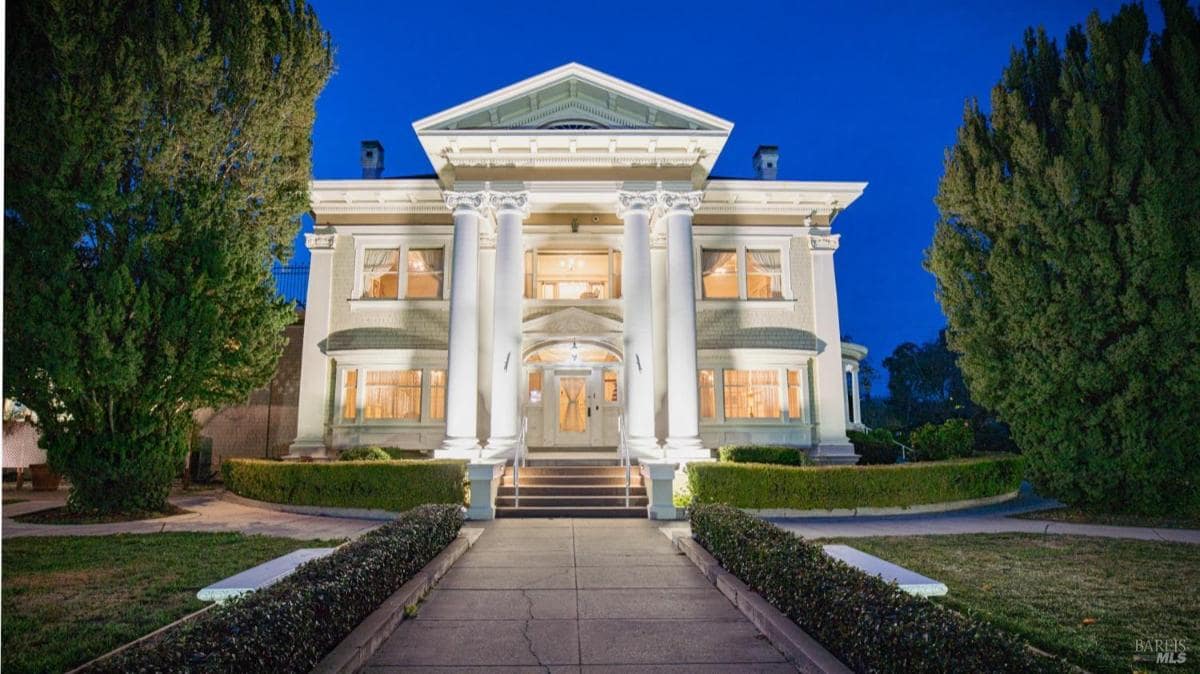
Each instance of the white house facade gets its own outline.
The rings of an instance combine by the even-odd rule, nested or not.
[[[713,448],[731,443],[793,445],[822,462],[845,463],[857,460],[845,431],[859,419],[857,369],[866,349],[842,341],[833,266],[839,235],[830,232],[834,218],[861,195],[866,183],[777,181],[778,149],[763,145],[754,156],[756,179],[724,179],[709,174],[733,127],[732,123],[583,66],[568,64],[418,121],[412,125],[436,173],[424,177],[383,178],[383,147],[369,140],[362,145],[363,179],[313,181],[314,230],[306,239],[312,255],[305,319],[297,436],[291,455],[321,457],[354,445],[434,450],[434,455],[497,464],[528,447],[613,451],[620,444],[641,464],[709,459]]]

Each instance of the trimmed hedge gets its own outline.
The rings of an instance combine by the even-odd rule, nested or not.
[[[338,460],[343,461],[387,461],[393,458],[388,452],[381,448],[377,447],[357,447],[341,451],[338,456]]]
[[[273,585],[216,608],[145,643],[96,664],[89,672],[308,672],[377,607],[455,539],[464,521],[460,506],[433,505],[417,508],[349,543],[328,556],[303,564],[296,572]]]
[[[1015,638],[987,624],[946,609],[924,598],[911,596],[891,585],[825,555],[820,547],[739,510],[723,505],[693,506],[690,516],[693,535],[724,568],[738,577],[856,672],[1060,672],[1068,669],[1063,661],[1035,655]]]
[[[895,442],[893,434],[888,429],[879,427],[867,432],[852,430],[847,431],[847,437],[854,446],[856,452],[860,457],[858,465],[880,465],[895,464],[901,456],[901,449]]]
[[[940,460],[970,456],[973,452],[975,441],[968,420],[953,418],[938,424],[927,423],[913,431],[910,436],[910,441],[920,461]]]
[[[756,463],[782,465],[808,465],[810,461],[803,451],[793,447],[779,446],[757,446],[753,445],[737,446],[730,445],[719,448],[719,460],[723,462],[742,463]]]
[[[1000,456],[926,463],[873,466],[824,466],[802,467],[723,463],[689,463],[687,471],[694,503],[723,503],[742,508],[765,509],[787,508],[800,510],[869,507],[903,507],[997,496],[1018,490],[1024,471],[1024,464],[1020,456]]]
[[[449,460],[411,461],[345,461],[317,463],[288,462],[242,459],[233,459],[223,462],[222,473],[225,487],[234,493],[249,498],[279,504],[378,509],[401,512],[425,503],[444,503],[463,504],[465,462]]]

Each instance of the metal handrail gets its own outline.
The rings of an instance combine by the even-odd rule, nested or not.
[[[631,454],[628,441],[624,415],[618,415],[618,451],[621,464],[625,470],[625,508],[630,507],[631,491]]]
[[[520,493],[520,468],[524,467],[527,453],[526,438],[527,433],[528,419],[526,416],[522,416],[518,438],[514,448],[513,471],[514,499],[514,507],[519,507]]]
[[[900,459],[897,463],[907,463],[906,450],[915,454],[916,450],[898,441],[893,438],[892,441],[893,443],[901,448],[901,455]]]

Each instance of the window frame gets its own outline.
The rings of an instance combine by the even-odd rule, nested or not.
[[[411,362],[382,361],[378,362],[373,360],[368,362],[351,362],[339,363],[336,367],[336,394],[332,407],[334,416],[332,426],[340,427],[417,426],[444,425],[446,420],[433,417],[432,395],[433,391],[432,379],[434,371],[447,371],[446,365]],[[420,409],[417,418],[367,419],[365,413],[367,371],[420,371]],[[342,415],[345,406],[346,388],[346,378],[351,371],[356,372],[355,403],[355,417],[351,420]]]
[[[772,237],[757,237],[713,236],[696,236],[697,241],[694,246],[695,288],[697,302],[752,302],[766,305],[787,306],[796,299],[791,278],[792,273],[790,257],[792,238]],[[703,255],[705,251],[729,251],[734,250],[736,256],[738,293],[737,297],[705,297],[703,282]],[[748,278],[747,251],[769,252],[777,251],[780,256],[780,280],[781,298],[753,298],[748,296],[747,282]]]
[[[353,238],[355,243],[354,276],[350,299],[352,308],[376,306],[393,306],[398,303],[427,303],[448,302],[451,293],[453,244],[448,238],[440,237],[382,236],[357,235]],[[441,296],[436,298],[422,297],[408,298],[408,255],[411,250],[441,249],[443,253],[442,283]],[[364,271],[366,250],[396,250],[399,256],[397,287],[397,297],[386,297],[376,298],[364,296]]]
[[[586,242],[576,246],[560,246],[552,242],[548,245],[528,244],[523,253],[523,263],[529,266],[523,270],[522,283],[522,300],[550,303],[607,302],[621,301],[622,295],[613,295],[617,287],[617,278],[621,279],[620,288],[623,293],[624,283],[617,260],[622,254],[622,249],[607,243],[599,244],[590,249]],[[538,284],[537,263],[539,254],[553,254],[576,253],[583,255],[600,253],[602,251],[606,252],[608,270],[606,282],[607,298],[587,299],[551,299],[538,296]]]

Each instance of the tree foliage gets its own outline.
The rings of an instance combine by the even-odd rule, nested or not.
[[[937,199],[941,216],[925,265],[937,278],[940,301],[949,321],[949,344],[962,355],[960,363],[974,399],[999,412],[1028,456],[1033,479],[1047,493],[1085,506],[1149,512],[1196,507],[1200,496],[1200,185],[1200,19],[1184,0],[1163,0],[1165,29],[1151,36],[1143,8],[1129,4],[1107,21],[1094,14],[1067,35],[1063,49],[1042,30],[1028,31],[991,96],[991,115],[969,101],[956,144],[948,153]]]
[[[291,306],[275,297],[269,263],[286,255],[308,201],[314,101],[332,70],[330,41],[307,4],[290,0],[132,0],[96,3],[77,0],[23,0],[7,5],[5,150],[5,393],[34,409],[51,465],[71,478],[73,508],[103,510],[161,508],[185,450],[194,408],[237,402],[270,378],[282,347],[281,329],[293,318]]]
[[[968,418],[975,416],[977,408],[971,400],[957,362],[958,356],[948,348],[943,330],[936,339],[920,343],[906,342],[898,345],[882,364],[888,371],[889,406],[899,426],[909,429],[925,423],[939,423],[951,417]]]

